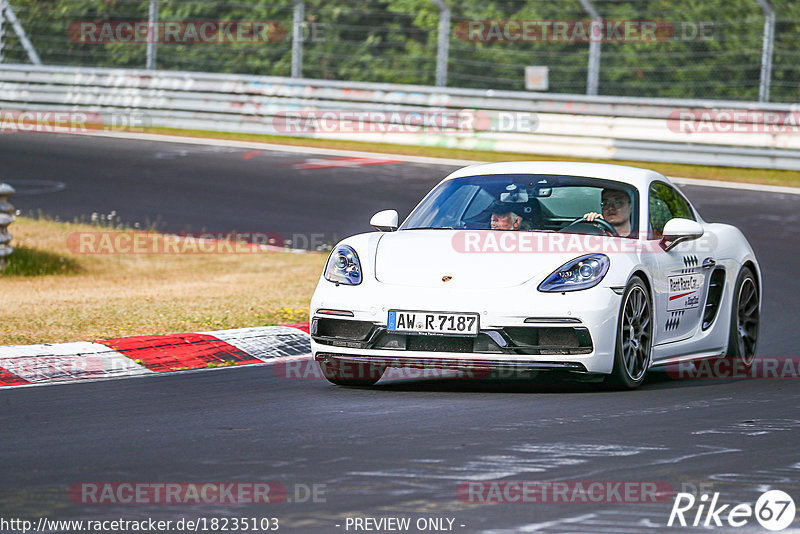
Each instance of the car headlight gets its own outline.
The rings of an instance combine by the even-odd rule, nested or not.
[[[345,245],[338,245],[334,249],[329,257],[325,268],[324,275],[325,279],[331,282],[348,285],[357,285],[361,283],[362,278],[360,262],[356,253],[352,247]]]
[[[552,273],[539,285],[538,290],[544,292],[559,292],[576,291],[590,288],[598,284],[608,271],[610,264],[609,258],[602,254],[590,254],[575,259],[565,264]]]

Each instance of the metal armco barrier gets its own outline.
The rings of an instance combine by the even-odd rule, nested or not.
[[[9,203],[8,198],[15,193],[14,188],[9,185],[4,183],[0,183],[0,269],[4,266],[7,257],[13,252],[13,247],[10,245],[12,237],[8,230],[8,226],[14,222],[13,211],[13,206]]]
[[[797,105],[769,104],[753,102],[612,97],[483,90],[242,75],[185,72],[14,65],[0,67],[0,114],[12,110],[39,112],[74,110],[94,114],[94,128],[132,130],[145,126],[347,140],[577,157],[800,170],[800,109]],[[297,131],[287,126],[286,113],[311,110],[322,112],[383,114],[387,126],[396,125],[389,117],[393,111],[401,114],[471,111],[476,118],[471,128],[371,128],[368,132],[351,129],[314,127]],[[711,116],[710,128],[681,120],[692,116]],[[9,127],[1,114],[0,128]],[[525,115],[525,120],[515,121],[513,117]]]

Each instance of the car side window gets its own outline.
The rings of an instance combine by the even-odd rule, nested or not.
[[[462,217],[464,219],[471,219],[479,215],[490,207],[494,199],[491,194],[484,189],[480,188],[476,188],[478,189],[470,201]]]
[[[683,218],[695,220],[692,210],[688,203],[675,189],[664,183],[658,182],[651,183],[649,194],[649,239],[659,239],[662,235],[664,227],[668,221],[674,218]]]
[[[696,220],[692,210],[690,206],[683,196],[678,193],[677,191],[673,190],[673,193],[675,197],[675,202],[676,210],[673,216],[692,220]]]

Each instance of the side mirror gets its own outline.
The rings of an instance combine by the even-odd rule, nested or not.
[[[701,237],[704,233],[703,227],[697,222],[689,219],[679,218],[673,218],[665,224],[660,242],[662,248],[666,251],[670,250],[680,243]]]
[[[398,212],[395,210],[383,210],[372,216],[369,224],[379,231],[384,232],[388,232],[395,231],[398,226]]]

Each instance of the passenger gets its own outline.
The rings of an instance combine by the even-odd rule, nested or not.
[[[631,235],[631,222],[632,204],[629,196],[625,191],[614,189],[603,189],[601,196],[601,213],[593,212],[586,213],[583,218],[592,223],[597,218],[603,219],[613,226],[619,236],[626,237],[636,237]]]

